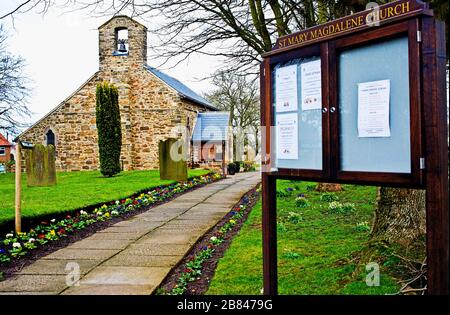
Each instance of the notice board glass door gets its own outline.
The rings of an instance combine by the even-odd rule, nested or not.
[[[410,132],[410,112],[408,54],[408,39],[406,35],[402,37],[359,47],[343,50],[338,55],[338,77],[340,148],[340,170],[348,171],[411,173]]]
[[[322,170],[322,109],[321,60],[319,55],[305,58],[298,58],[276,64],[272,69],[273,85],[272,93],[273,99],[273,123],[276,140],[276,145],[272,150],[276,168]]]
[[[419,183],[421,178],[420,171],[422,141],[421,129],[420,94],[420,46],[417,38],[418,24],[414,20],[386,27],[381,33],[376,28],[364,37],[355,35],[336,40],[332,43],[334,60],[329,63],[334,65],[332,72],[331,97],[331,107],[335,107],[335,113],[330,113],[331,130],[337,130],[332,136],[331,145],[335,163],[330,166],[338,180],[358,181],[362,177],[366,181],[383,182],[388,176],[393,183]]]

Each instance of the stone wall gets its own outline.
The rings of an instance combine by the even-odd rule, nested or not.
[[[36,144],[39,143],[46,145],[45,135],[50,128],[55,134],[56,160],[56,166],[58,170],[69,170],[73,171],[85,169],[97,169],[98,163],[97,131],[96,127],[95,110],[95,91],[97,83],[101,81],[99,73],[97,73],[92,77],[70,97],[64,101],[55,109],[20,136],[21,140],[29,141]]]

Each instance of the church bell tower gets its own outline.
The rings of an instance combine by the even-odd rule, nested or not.
[[[120,72],[127,71],[131,68],[136,67],[141,67],[147,63],[147,28],[141,24],[127,16],[114,16],[98,28],[99,32],[99,63],[100,71],[115,72]]]

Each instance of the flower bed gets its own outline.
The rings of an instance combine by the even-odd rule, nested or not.
[[[143,193],[137,194],[121,200],[112,201],[92,210],[81,210],[72,215],[68,214],[65,218],[59,220],[53,219],[47,221],[43,221],[26,233],[25,232],[17,234],[11,233],[7,234],[4,239],[0,239],[0,266],[9,263],[26,255],[33,250],[48,243],[57,241],[70,235],[87,228],[95,223],[104,222],[142,208],[156,204],[195,187],[215,181],[222,178],[222,175],[214,173],[192,178],[187,181],[159,187],[155,188]]]
[[[208,288],[209,279],[213,276],[217,262],[231,243],[233,237],[237,234],[257,200],[259,199],[260,188],[255,188],[245,194],[237,204],[233,208],[212,230],[202,237],[202,238],[186,256],[180,265],[172,271],[156,292],[156,294],[161,295],[203,294]]]

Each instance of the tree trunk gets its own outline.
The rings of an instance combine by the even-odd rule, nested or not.
[[[316,191],[321,192],[332,192],[341,191],[342,189],[342,188],[341,184],[322,183],[318,183],[316,187]]]
[[[385,188],[383,187],[378,189],[377,198],[377,203],[371,236],[374,238],[384,239],[390,242],[398,243],[404,246],[407,246],[426,233],[425,198],[425,191],[421,190],[394,188]]]

